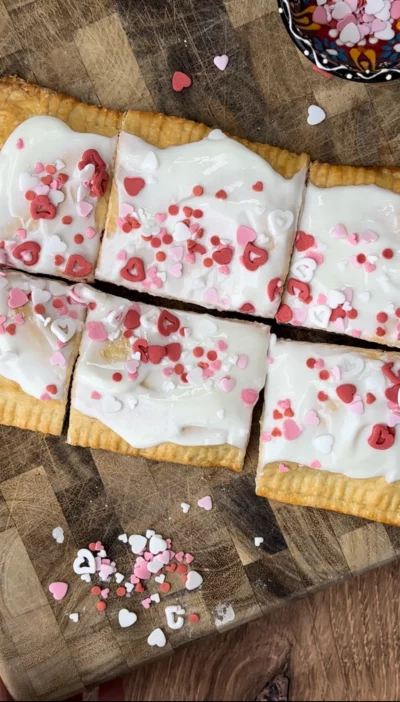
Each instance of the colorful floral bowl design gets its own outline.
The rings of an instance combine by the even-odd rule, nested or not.
[[[400,77],[400,19],[393,23],[394,36],[390,39],[376,41],[373,45],[367,41],[364,46],[358,45],[350,47],[346,45],[338,45],[335,39],[329,35],[330,26],[319,24],[313,20],[314,11],[321,4],[314,0],[278,0],[278,8],[285,26],[294,43],[303,54],[319,68],[341,78],[355,81],[372,83],[389,81]],[[365,4],[366,0],[359,0],[360,5]]]

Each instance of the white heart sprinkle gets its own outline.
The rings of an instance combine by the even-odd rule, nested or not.
[[[309,125],[313,126],[317,125],[326,119],[326,114],[324,110],[318,106],[312,104],[308,109],[308,116],[307,121]]]
[[[105,413],[115,413],[121,410],[123,405],[120,400],[110,395],[104,395],[102,403],[102,407]]]
[[[339,20],[343,19],[346,15],[351,14],[351,8],[346,4],[348,3],[339,1],[340,2],[337,2],[332,11],[332,17],[337,20]]]
[[[118,540],[122,541],[123,543],[127,543],[128,539],[127,534],[125,533],[118,536]]]
[[[128,406],[132,409],[134,409],[136,407],[138,403],[138,399],[136,398],[130,398],[128,401]]]
[[[262,537],[255,537],[254,540],[255,546],[258,547],[264,542],[264,538]]]
[[[356,24],[353,22],[344,27],[341,32],[339,36],[341,42],[346,43],[356,44],[361,40],[361,35],[359,30]]]
[[[173,630],[177,630],[181,629],[184,623],[184,618],[180,615],[185,614],[185,610],[184,610],[178,605],[172,605],[165,608],[165,613],[168,627]]]
[[[137,619],[137,615],[133,612],[131,612],[128,610],[124,608],[119,611],[118,617],[119,623],[121,628],[127,628],[131,626],[136,623]]]
[[[183,241],[187,240],[191,238],[191,233],[189,228],[185,223],[181,222],[177,222],[175,225],[174,230],[174,240],[177,241]]]
[[[66,165],[62,160],[62,159],[57,158],[55,162],[55,167],[57,171],[63,170],[64,169]]]
[[[218,330],[217,324],[212,320],[206,317],[200,319],[198,323],[196,331],[200,338],[202,338],[216,334]]]
[[[64,201],[65,197],[64,193],[62,191],[58,190],[50,190],[49,194],[48,196],[52,204],[57,207],[60,203]]]
[[[272,235],[276,237],[286,232],[292,224],[294,220],[294,214],[289,210],[283,211],[278,209],[271,212],[268,216],[268,227]]]
[[[164,574],[160,574],[154,578],[155,582],[162,584],[165,580],[166,576]]]
[[[77,202],[80,202],[84,200],[90,193],[90,188],[84,183],[80,183],[80,184],[77,189],[77,194],[76,198]]]
[[[154,170],[158,168],[158,162],[156,154],[152,151],[151,151],[146,154],[146,155],[141,164],[142,169],[147,170]]]
[[[368,302],[371,298],[371,293],[368,291],[362,291],[358,293],[358,295],[361,301],[366,302]]]
[[[167,549],[167,542],[159,536],[157,535],[153,535],[150,539],[149,545],[149,549],[150,551],[153,555],[157,555],[158,553],[163,552]]]
[[[94,574],[96,571],[95,559],[91,551],[87,549],[80,549],[73,563],[73,569],[76,574],[80,575],[85,574]]]
[[[147,563],[147,567],[150,572],[154,574],[159,572],[163,567],[163,563],[159,560],[155,558]]]
[[[45,240],[44,246],[44,250],[45,254],[50,255],[63,254],[67,249],[67,244],[61,241],[60,237],[57,235],[52,235],[49,239]]]
[[[134,587],[133,583],[127,582],[125,582],[124,585],[128,593],[131,593]]]
[[[339,357],[338,364],[341,369],[343,378],[347,378],[352,377],[361,373],[364,368],[365,363],[361,357],[350,353],[346,353]]]
[[[329,321],[331,313],[331,308],[326,305],[317,305],[317,306],[309,308],[308,313],[308,319],[311,323],[320,328],[327,328],[329,324]]]
[[[35,306],[38,304],[43,304],[47,303],[50,299],[51,298],[51,294],[49,291],[40,289],[35,286],[32,290],[31,297],[32,301],[32,305]]]
[[[79,614],[77,613],[73,613],[69,614],[69,619],[75,623],[77,623],[79,619]]]
[[[120,584],[124,579],[124,575],[118,572],[116,573],[115,574],[115,579],[118,584]]]
[[[62,343],[66,343],[74,336],[76,329],[76,322],[72,318],[64,316],[54,320],[53,321],[50,327],[52,332]]]
[[[132,552],[137,555],[141,553],[144,549],[146,546],[147,542],[147,538],[141,535],[136,534],[129,536],[129,543],[131,547]]]
[[[201,575],[196,571],[190,571],[188,574],[187,579],[185,584],[187,590],[191,591],[199,587],[200,587],[203,582],[203,579]]]
[[[80,577],[82,578],[80,579],[86,582],[89,583],[91,582],[91,578],[90,574],[83,574]]]
[[[79,177],[81,181],[89,181],[91,180],[93,176],[95,171],[95,167],[93,164],[89,163],[83,169],[79,171]]]
[[[333,309],[335,309],[346,301],[346,298],[343,292],[334,289],[329,291],[327,299],[327,305]]]
[[[304,257],[294,262],[291,268],[291,273],[294,277],[303,282],[309,282],[312,280],[315,271],[317,267],[317,262],[313,259],[308,257]]]
[[[151,646],[156,646],[160,648],[164,647],[166,644],[166,638],[163,632],[160,628],[156,628],[158,629],[153,630],[147,639],[147,643]]]
[[[331,453],[334,442],[334,437],[330,434],[322,434],[317,436],[312,439],[312,443],[315,448],[322,453],[327,455]]]
[[[182,510],[185,514],[189,511],[190,507],[190,505],[186,503],[182,502],[180,506],[181,506]]]
[[[26,172],[24,172],[19,174],[19,188],[22,192],[26,192],[28,190],[34,190],[39,184],[39,180],[37,177],[33,176]]]
[[[147,530],[146,531],[146,535],[147,539],[149,539],[157,533],[153,530],[149,529]]]
[[[161,603],[160,602],[160,595],[157,593],[150,595],[150,599],[157,604]]]
[[[62,544],[64,541],[64,531],[62,527],[55,527],[52,532],[52,536],[57,543]]]

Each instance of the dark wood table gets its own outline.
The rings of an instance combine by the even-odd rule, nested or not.
[[[313,159],[362,165],[396,165],[400,153],[398,84],[368,86],[327,78],[313,71],[310,63],[291,45],[272,0],[0,0],[0,74],[16,73],[23,78],[86,101],[123,110],[130,107],[184,116],[250,139],[309,153]],[[249,461],[244,475],[232,476],[225,471],[190,471],[192,493],[211,491],[217,508],[204,530],[203,566],[217,551],[211,535],[220,528],[236,580],[219,578],[210,590],[205,586],[199,605],[203,614],[201,637],[215,631],[213,611],[224,596],[233,601],[237,624],[268,612],[267,617],[189,649],[131,675],[125,684],[132,699],[252,699],[274,673],[287,669],[295,699],[399,699],[397,564],[388,565],[360,579],[351,577],[365,569],[399,558],[399,530],[361,520],[314,510],[255,502],[253,483],[254,460]],[[85,545],[88,524],[94,517],[87,504],[96,495],[99,532],[111,523],[111,531],[135,528],[135,510],[127,507],[120,481],[128,467],[126,459],[65,447],[64,440],[44,440],[34,435],[0,428],[0,568],[9,567],[7,585],[0,584],[0,663],[7,661],[14,690],[42,698],[69,693],[126,670],[149,657],[147,645],[121,638],[114,616],[103,626],[89,624],[83,635],[65,628],[65,611],[47,597],[49,577],[60,565],[42,549],[47,532],[65,518],[71,544]],[[145,486],[151,480],[155,486],[150,518],[156,518],[160,493],[186,481],[182,468],[172,472],[137,461],[132,486]],[[180,69],[192,76],[193,86],[179,95],[171,90],[171,75]],[[327,119],[316,127],[307,126],[307,109],[314,102],[326,111]],[[45,616],[45,621],[24,604],[25,593],[33,593]],[[33,577],[21,599],[14,599],[23,571]],[[268,535],[262,551],[252,544],[256,526]],[[228,54],[228,68],[222,73],[212,64],[215,55]],[[271,609],[307,593],[311,598],[274,613]],[[36,499],[47,509],[48,521],[35,522]],[[313,595],[315,589],[345,578],[348,582]],[[180,649],[188,639],[172,639],[171,648]],[[242,518],[252,512],[256,520]],[[10,552],[17,556],[9,565]]]

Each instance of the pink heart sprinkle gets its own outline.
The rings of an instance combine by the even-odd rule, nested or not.
[[[164,376],[168,377],[172,375],[174,371],[172,367],[167,367],[162,370]]]
[[[188,263],[193,264],[195,263],[195,255],[192,253],[190,253],[185,256],[185,259]]]
[[[194,560],[194,556],[192,554],[188,553],[186,554],[185,555],[185,562],[188,564],[192,563]]]
[[[364,264],[364,268],[368,273],[372,272],[376,270],[376,266],[368,261],[367,260]]]
[[[121,261],[125,261],[127,258],[127,254],[124,250],[120,250],[122,251],[119,251],[116,257],[117,260]]]
[[[154,558],[153,554],[150,552],[145,551],[144,556],[145,561],[149,562],[153,560]]]
[[[8,305],[11,309],[15,309],[23,306],[28,303],[28,298],[25,292],[18,288],[11,288],[9,292],[8,301]]]
[[[93,400],[100,400],[101,398],[102,397],[100,393],[96,391],[92,391],[90,397]]]
[[[105,588],[103,589],[102,589],[100,594],[103,599],[107,599],[110,591],[109,588]]]
[[[129,359],[124,364],[127,371],[131,373],[135,373],[140,364],[140,361],[136,359]]]
[[[134,568],[134,575],[138,578],[142,580],[146,580],[150,578],[151,577],[151,573],[148,569],[146,561],[143,558],[143,561],[137,564]]]
[[[361,239],[366,242],[369,243],[375,242],[379,238],[377,234],[371,230],[369,229],[368,229],[361,233]]]
[[[354,24],[356,23],[356,19],[354,15],[353,14],[349,14],[342,19],[338,21],[336,28],[340,33],[348,24]]]
[[[351,303],[353,298],[353,293],[354,293],[353,289],[349,287],[346,287],[342,289],[343,294],[345,295],[346,301]]]
[[[214,288],[209,288],[204,295],[204,300],[211,303],[217,303],[218,299],[218,294],[216,289]]]
[[[284,473],[289,472],[289,468],[285,465],[286,464],[280,463],[278,467],[279,472]]]
[[[14,318],[14,322],[19,325],[21,325],[25,323],[25,320],[22,314],[21,313],[17,313]]]
[[[341,370],[338,365],[331,368],[331,374],[334,380],[339,381],[341,378]]]
[[[358,244],[359,238],[358,240],[358,235],[355,233],[353,233],[349,235],[347,239],[348,243],[354,246]]]
[[[242,246],[246,246],[248,242],[253,242],[256,238],[257,234],[252,228],[242,225],[237,228],[236,236],[238,244]]]
[[[345,326],[343,318],[338,318],[333,322],[335,327],[335,328],[339,330],[339,331],[343,331],[345,330]]]
[[[334,238],[338,239],[347,238],[348,234],[347,230],[345,226],[341,224],[337,224],[331,231],[331,236]]]
[[[324,261],[324,257],[320,252],[314,251],[308,251],[307,253],[307,257],[312,259],[315,260],[318,265],[322,264]]]
[[[157,275],[157,268],[155,267],[150,267],[147,272],[147,276],[151,279],[155,278]]]
[[[283,400],[279,400],[277,403],[277,404],[282,410],[289,409],[291,405],[291,403],[290,399],[285,399]]]
[[[350,332],[353,337],[360,338],[362,334],[362,331],[357,329],[354,329]]]
[[[95,229],[91,228],[93,227],[88,227],[86,230],[86,237],[89,239],[91,239],[95,237],[96,233]]]
[[[41,173],[44,171],[44,167],[43,163],[39,162],[38,161],[35,165],[34,169],[34,173],[37,174]]]
[[[206,496],[197,501],[197,505],[201,508],[207,511],[208,511],[212,510],[213,504],[212,505],[212,500],[210,496]]]
[[[49,393],[45,392],[40,395],[40,400],[43,401],[47,401],[51,400],[51,397]]]
[[[228,349],[228,345],[223,340],[219,340],[217,343],[217,346],[220,351],[224,351]]]
[[[165,213],[156,213],[155,215],[155,219],[157,223],[161,224],[166,220],[167,216],[167,214]]]
[[[245,354],[239,354],[237,359],[236,364],[240,369],[244,369],[247,367],[248,363],[248,356]]]
[[[141,601],[142,606],[146,609],[149,609],[152,601],[150,597]]]
[[[298,438],[302,432],[301,428],[293,419],[288,419],[283,422],[283,435],[285,439],[290,441],[294,440]]]
[[[221,389],[226,393],[231,392],[234,388],[236,384],[236,380],[233,378],[229,376],[224,376],[226,377],[221,378],[218,384]]]
[[[317,426],[320,422],[319,418],[315,410],[309,410],[305,413],[304,418],[304,422],[306,425],[313,426]]]
[[[50,363],[54,366],[58,365],[60,366],[64,366],[66,362],[66,360],[61,351],[56,351],[50,359]]]
[[[271,434],[266,431],[263,431],[262,433],[262,437],[261,437],[263,442],[266,443],[270,442],[272,439],[272,438]]]
[[[132,214],[133,214],[134,210],[133,206],[131,204],[127,203],[121,203],[119,207],[119,217],[124,218]]]
[[[204,370],[203,368],[202,375],[203,379],[206,380],[209,378],[213,377],[214,373],[214,371],[209,368],[205,368]]]
[[[55,600],[59,601],[63,599],[66,595],[68,590],[68,584],[67,584],[63,582],[52,582],[49,586],[49,590]]]
[[[180,278],[182,275],[182,264],[180,263],[175,263],[175,264],[169,267],[167,272],[171,275],[176,278]]]
[[[108,336],[107,332],[103,323],[99,321],[92,321],[87,323],[86,327],[89,338],[94,341],[102,342],[107,340]]]
[[[19,150],[24,148],[24,142],[22,138],[18,138],[15,144],[16,149],[18,149]]]
[[[179,552],[175,554],[175,558],[178,562],[182,563],[184,558],[184,554],[183,552]]]
[[[246,407],[253,407],[256,403],[258,399],[258,393],[257,391],[252,389],[246,388],[241,391],[241,398],[243,402]]]
[[[164,552],[157,554],[157,560],[158,560],[165,565],[166,565],[170,562],[171,558],[169,550],[164,551]]]
[[[303,306],[298,308],[294,308],[293,311],[292,321],[297,324],[301,324],[306,320],[308,312],[307,306]]]
[[[386,29],[386,22],[377,18],[375,18],[372,23],[371,25],[371,29],[372,33],[378,32]]]
[[[321,359],[317,359],[314,365],[314,368],[318,370],[323,369],[325,364],[323,360],[323,359],[319,358]]]
[[[58,179],[53,179],[51,183],[50,184],[50,189],[54,191],[58,189],[60,184]]]
[[[169,253],[174,260],[177,261],[181,261],[183,256],[184,250],[182,246],[177,246],[179,247],[174,247],[169,249]]]
[[[96,551],[100,551],[104,550],[104,546],[101,541],[97,541],[96,543],[95,541],[95,549]],[[102,562],[110,564],[110,560],[104,558]]]
[[[395,0],[391,6],[390,13],[391,17],[395,20],[400,19],[400,2],[399,0]]]
[[[324,294],[320,293],[317,298],[317,304],[322,304],[322,305],[326,303],[327,301],[327,296]]]
[[[15,231],[15,236],[22,240],[26,239],[27,234],[25,229],[19,229]]]
[[[142,284],[143,288],[147,290],[150,290],[152,283],[152,281],[150,280],[144,280]]]
[[[163,282],[161,278],[157,276],[153,279],[153,283],[157,288],[161,288],[163,286]]]
[[[389,427],[393,427],[398,424],[400,424],[400,415],[398,414],[390,414],[388,420],[388,425]]]
[[[220,274],[224,275],[228,275],[230,274],[230,270],[229,266],[225,265],[221,265],[218,270]]]
[[[212,362],[211,363],[210,367],[211,367],[213,371],[219,371],[221,368],[222,364],[220,360],[216,360]]]
[[[189,227],[191,233],[194,234],[198,231],[199,227],[199,224],[195,223],[191,225],[190,228]]]
[[[364,412],[364,406],[362,401],[359,400],[354,402],[354,401],[348,405],[348,410],[353,413],[359,415],[363,414]]]
[[[321,468],[321,464],[318,460],[314,460],[310,463],[310,467],[316,469],[317,469]]]
[[[76,210],[79,216],[83,217],[85,218],[89,216],[93,209],[93,205],[83,200],[77,203],[76,204]]]

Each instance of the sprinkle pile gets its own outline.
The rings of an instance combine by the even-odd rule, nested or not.
[[[400,0],[340,0],[318,0],[318,4],[315,8],[312,17],[314,22],[323,26],[327,24],[330,28],[328,33],[331,38],[336,40],[337,45],[352,47],[357,45],[361,46],[377,44],[379,40],[389,40],[394,39],[400,14]],[[400,45],[396,45],[394,49],[400,51]]]

